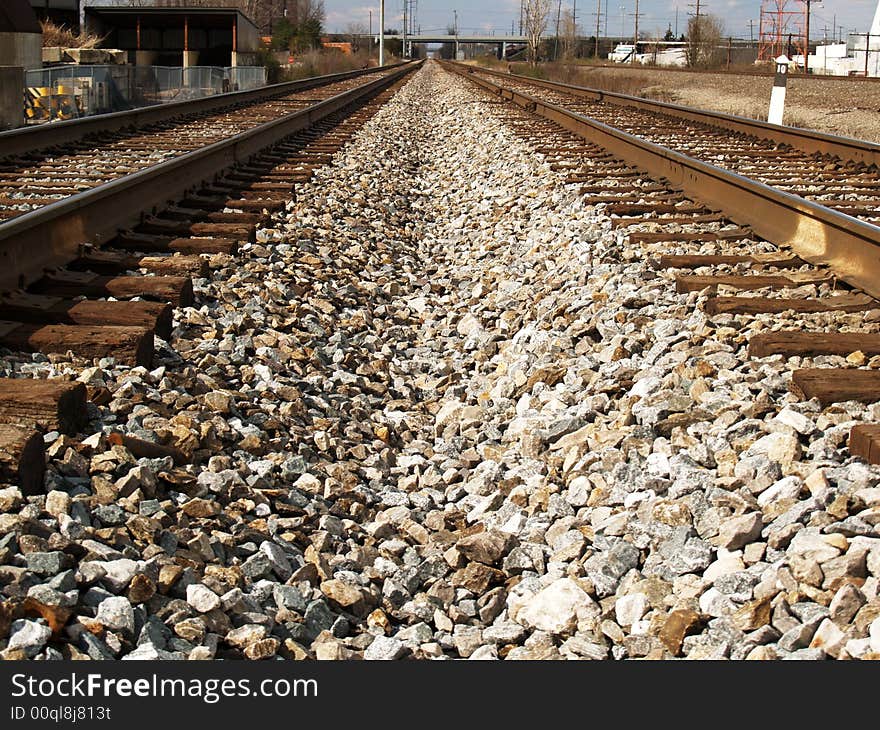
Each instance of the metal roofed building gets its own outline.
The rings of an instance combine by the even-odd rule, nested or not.
[[[183,2],[172,0],[144,0],[134,3],[129,0],[79,0],[80,27],[85,31],[105,36],[104,46],[128,51],[131,61],[139,65],[193,66],[197,65],[225,67],[251,65],[260,46],[259,32],[255,24],[237,8],[223,0],[187,0]]]

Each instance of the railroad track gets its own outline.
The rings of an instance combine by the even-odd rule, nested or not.
[[[145,142],[156,129],[121,133],[126,149],[135,150],[132,139],[142,140],[135,163],[111,171],[125,174],[82,191],[64,190],[61,198],[0,224],[0,258],[4,265],[0,295],[0,347],[19,352],[70,353],[79,358],[114,358],[118,364],[148,367],[153,359],[156,338],[171,339],[173,308],[193,303],[193,278],[209,276],[211,257],[235,255],[240,245],[255,242],[257,229],[295,197],[295,186],[308,180],[315,168],[325,164],[419,64],[404,64],[375,73],[324,77],[316,88],[315,79],[285,96],[198,117],[178,113],[160,124],[159,138],[168,139],[167,158],[158,162]],[[108,395],[75,382],[0,378],[0,480],[18,483],[26,493],[40,493],[45,465],[43,431],[75,432],[85,422],[87,400],[99,403]],[[82,165],[109,155],[99,144],[85,143],[74,153],[50,158]],[[133,454],[182,456],[173,449],[119,436]],[[176,146],[167,129],[192,129],[192,124],[213,130]],[[26,137],[33,150],[43,149],[43,136]],[[50,159],[45,152],[33,151],[19,159]],[[25,145],[20,135],[9,146]],[[62,129],[61,138],[77,132]],[[187,144],[206,144],[187,151]],[[56,169],[45,171],[54,180]]]
[[[344,73],[313,80],[268,86],[256,97],[252,92],[225,94],[213,99],[209,107],[200,101],[166,105],[148,115],[140,110],[101,117],[97,120],[79,120],[55,125],[48,136],[38,127],[0,135],[0,221],[8,220],[71,196],[249,130],[298,111],[363,84],[366,80],[380,78],[390,71]]]
[[[514,122],[521,133],[580,189],[589,203],[605,206],[613,225],[656,260],[657,268],[673,271],[676,290],[704,309],[718,327],[733,327],[753,358],[779,356],[792,359],[791,391],[796,398],[817,399],[823,407],[848,401],[871,403],[880,400],[880,336],[874,315],[880,307],[880,227],[875,225],[880,201],[880,177],[877,173],[878,145],[670,105],[446,63],[445,67],[527,112],[529,120]],[[880,464],[880,424],[858,424],[849,433],[850,453]]]

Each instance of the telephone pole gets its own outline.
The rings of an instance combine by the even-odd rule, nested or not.
[[[639,0],[635,0],[634,27],[634,40],[632,56],[632,63],[635,63],[636,61],[639,27],[639,19],[640,15],[639,8]]]
[[[811,4],[812,0],[805,0],[806,8],[805,38],[804,61],[804,72],[809,75],[809,56],[810,34],[810,26]]]
[[[385,19],[384,16],[384,4],[385,0],[380,0],[379,13],[379,65],[380,67],[384,66],[384,23]]]
[[[561,8],[561,4],[562,0],[558,0],[557,14],[556,23],[556,29],[554,45],[554,60],[558,60],[558,52],[559,38],[560,26]]]
[[[601,22],[601,0],[598,0],[596,16],[597,16],[596,31],[595,43],[594,56],[597,60],[599,57],[599,41]]]

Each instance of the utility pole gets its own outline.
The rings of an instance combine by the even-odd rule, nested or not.
[[[677,5],[676,4],[675,11],[675,38],[677,41],[678,37],[678,35],[679,9]]]
[[[749,23],[750,31],[750,42],[754,43],[754,20],[750,19]]]
[[[632,63],[636,63],[637,47],[638,43],[638,39],[639,15],[640,17],[639,8],[639,0],[635,0],[634,27],[634,39],[632,57]]]
[[[409,3],[409,0],[403,0],[403,28],[402,51],[402,55],[405,59],[407,55],[406,51],[407,47],[407,7]]]
[[[454,35],[458,35],[457,11],[458,10],[453,10],[454,16]]]
[[[595,43],[594,56],[597,60],[599,57],[599,43],[601,20],[601,0],[598,0],[596,16],[597,16],[596,30]]]
[[[806,8],[805,44],[804,55],[804,72],[809,75],[809,57],[810,35],[810,26],[811,4],[812,0],[805,0]]]
[[[561,1],[563,0],[558,0],[557,16],[556,23],[556,31],[554,45],[554,60],[558,60],[559,31],[560,26],[561,8]]]
[[[369,9],[369,29],[370,43],[372,43],[372,9]]]
[[[380,67],[384,66],[384,24],[385,22],[384,13],[385,5],[384,7],[385,0],[380,0],[379,13],[379,65]]]

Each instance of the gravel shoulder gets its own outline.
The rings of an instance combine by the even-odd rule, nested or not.
[[[732,74],[691,73],[678,71],[613,69],[601,67],[582,71],[564,80],[583,86],[595,86],[708,110],[766,120],[773,81],[772,77],[742,76]],[[880,83],[844,79],[831,81],[793,78],[788,81],[784,124],[876,142],[880,142]]]
[[[41,357],[0,359],[0,371],[22,377],[75,377],[109,394],[80,438],[50,435],[48,495],[23,498],[16,487],[0,489],[0,652],[5,658],[178,659],[564,659],[685,658],[783,659],[874,658],[880,653],[880,471],[848,456],[844,441],[853,423],[880,417],[877,405],[800,403],[787,389],[791,365],[847,365],[843,358],[752,360],[745,351],[749,334],[781,323],[770,318],[706,317],[699,294],[677,295],[669,272],[654,270],[649,251],[633,244],[515,132],[516,113],[428,63],[356,136],[238,260],[217,258],[214,277],[196,281],[196,305],[176,313],[173,349],[161,342],[155,370]],[[185,468],[168,459],[139,459],[106,436],[112,428],[179,448],[193,458]],[[783,325],[838,328],[861,322],[813,315],[789,318]]]

